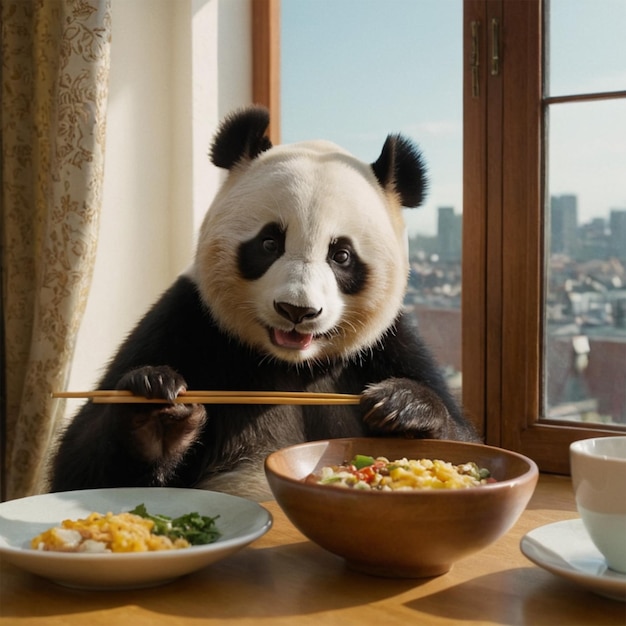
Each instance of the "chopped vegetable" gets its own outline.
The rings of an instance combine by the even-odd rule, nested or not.
[[[352,460],[351,464],[355,466],[357,470],[359,470],[365,467],[370,466],[374,464],[376,460],[374,457],[370,456],[357,454]]]

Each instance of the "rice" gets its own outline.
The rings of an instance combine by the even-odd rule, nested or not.
[[[322,468],[321,472],[314,477],[315,482],[357,489],[390,491],[399,490],[430,489],[461,489],[479,486],[494,481],[490,476],[489,471],[472,462],[456,465],[442,460],[434,459],[410,460],[406,458],[390,461],[384,457],[375,458],[358,456],[350,462],[339,466],[329,466]]]

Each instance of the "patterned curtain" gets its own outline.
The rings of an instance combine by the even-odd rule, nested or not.
[[[95,259],[102,188],[110,46],[110,0],[1,0],[1,160],[0,231],[2,247],[2,292],[5,372],[4,475],[5,499],[25,496],[45,490],[46,459],[63,415],[63,402],[51,398],[51,391],[65,389],[78,329],[85,307]]]

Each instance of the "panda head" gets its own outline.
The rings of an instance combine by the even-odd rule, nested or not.
[[[219,325],[227,333],[265,355],[295,364],[348,358],[375,345],[393,323],[401,309],[408,275],[408,263],[402,207],[418,206],[422,201],[426,185],[425,170],[420,154],[410,142],[399,135],[388,136],[378,159],[372,165],[364,163],[329,142],[309,142],[273,147],[265,135],[269,122],[268,111],[257,106],[239,111],[224,121],[215,138],[211,153],[212,162],[230,173],[209,209],[200,230],[193,275],[201,295]]]

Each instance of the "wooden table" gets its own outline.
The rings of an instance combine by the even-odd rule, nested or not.
[[[527,531],[550,522],[577,517],[569,477],[542,476],[533,499],[515,527],[491,547],[456,564],[448,574],[432,579],[394,580],[370,577],[347,570],[342,560],[310,543],[288,522],[274,501],[264,504],[274,516],[274,527],[261,539],[234,556],[187,577],[161,587],[142,590],[107,592],[70,590],[38,578],[5,563],[0,563],[0,624],[15,626],[127,625],[132,626],[240,624],[270,625],[330,624],[365,626],[481,624],[546,626],[586,624],[596,626],[626,624],[626,604],[600,597],[533,565],[519,550],[520,539]]]

